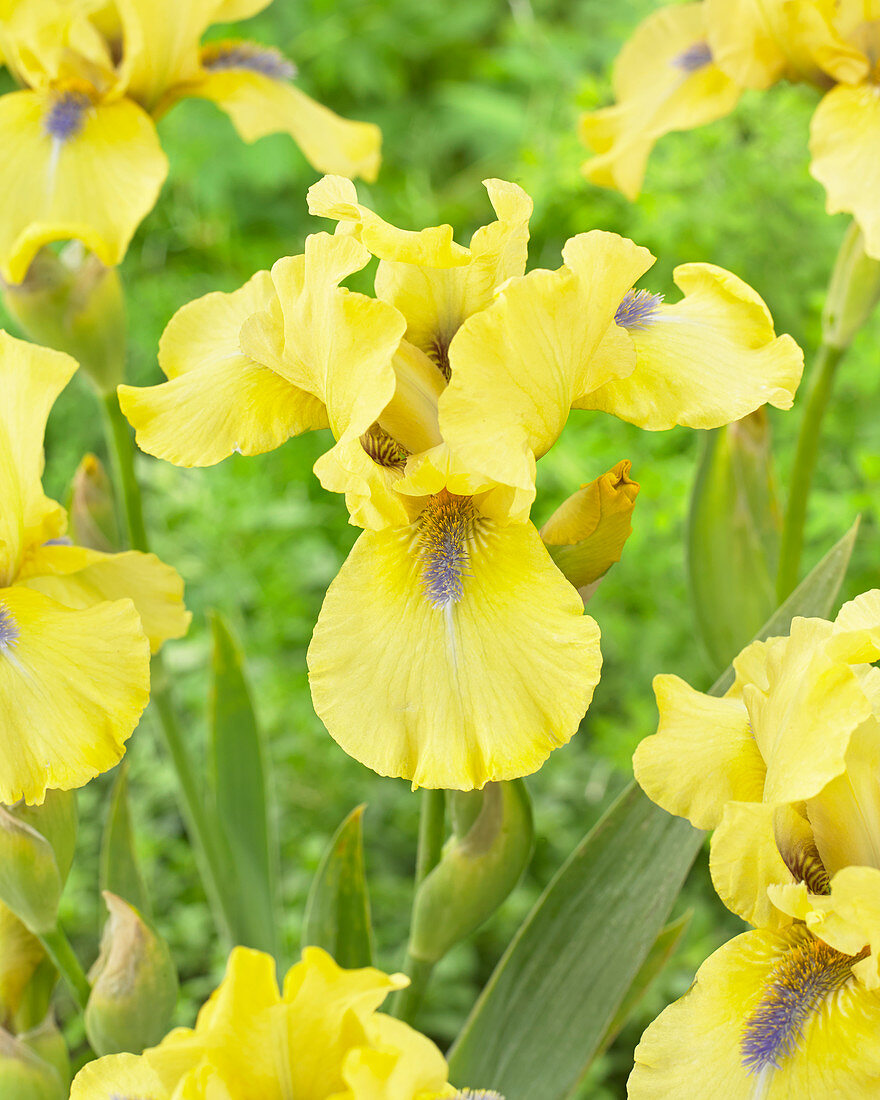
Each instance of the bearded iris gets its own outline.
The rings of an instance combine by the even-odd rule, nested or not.
[[[19,342],[4,333],[0,335],[0,685],[0,802],[10,804],[22,799],[42,803],[47,788],[73,789],[117,763],[149,697],[149,649],[185,632],[189,617],[181,605],[182,583],[177,574],[151,554],[105,554],[70,545],[63,536],[67,518],[62,507],[44,496],[40,483],[44,426],[52,404],[77,367],[67,355]]]
[[[787,408],[800,376],[801,354],[789,337],[775,337],[766,307],[744,283],[710,265],[686,265],[677,275],[686,299],[669,307],[653,294],[641,300],[637,324],[627,295],[654,260],[647,251],[614,234],[592,231],[567,242],[559,270],[525,273],[530,200],[518,186],[495,179],[485,182],[498,219],[476,231],[467,249],[454,243],[449,225],[414,232],[397,229],[360,203],[351,181],[328,176],[309,192],[310,210],[339,221],[337,234],[309,237],[304,255],[282,259],[233,295],[212,295],[186,306],[170,323],[159,352],[169,382],[146,390],[120,387],[120,401],[143,449],[184,465],[208,464],[235,450],[256,454],[307,428],[328,425],[336,442],[314,467],[325,489],[344,494],[352,522],[365,529],[326,596],[308,654],[315,708],[338,743],[379,773],[405,777],[417,785],[468,789],[530,773],[574,734],[600,675],[599,631],[530,523],[537,460],[554,444],[573,408],[603,408],[647,427],[715,426],[767,401]],[[378,256],[375,299],[348,291],[340,283],[370,260]]]
[[[448,1082],[446,1062],[435,1044],[406,1024],[377,1011],[389,993],[408,984],[403,975],[386,975],[372,968],[343,970],[321,948],[309,947],[287,974],[279,992],[272,958],[259,952],[237,946],[230,955],[225,978],[200,1012],[194,1029],[179,1028],[141,1056],[122,1054],[101,1058],[85,1066],[73,1083],[70,1100],[110,1100],[115,1097],[148,1095],[154,1099],[260,1096],[262,1100],[351,1100],[367,1096],[382,1100],[474,1100],[497,1097],[497,1093],[457,1092]]]
[[[673,677],[660,677],[655,685],[661,714],[659,733],[641,744],[635,759],[637,779],[656,802],[704,827],[714,827],[711,854],[712,879],[725,905],[757,927],[723,947],[704,964],[690,993],[660,1016],[643,1038],[630,1084],[631,1097],[692,1095],[695,1087],[730,1097],[809,1095],[819,1081],[824,1095],[873,1096],[880,1064],[869,1036],[880,1021],[880,693],[874,661],[880,656],[880,592],[874,591],[846,604],[834,624],[815,619],[794,619],[790,636],[753,644],[735,661],[737,679],[725,699],[702,696]]]
[[[20,282],[40,245],[59,239],[78,238],[108,266],[119,263],[138,224],[154,204],[168,168],[153,121],[183,96],[208,98],[227,112],[244,141],[275,132],[289,132],[317,168],[373,178],[378,170],[380,135],[375,125],[344,120],[293,87],[294,66],[273,49],[238,40],[217,41],[200,49],[199,40],[209,24],[247,17],[267,6],[268,0],[187,0],[183,5],[166,0],[117,0],[102,6],[87,0],[21,0],[0,22],[0,53],[23,90],[0,97],[0,133],[11,156],[7,168],[8,191],[0,223],[0,274],[9,282]]]

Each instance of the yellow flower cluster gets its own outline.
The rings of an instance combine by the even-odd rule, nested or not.
[[[28,344],[0,332],[0,803],[42,803],[47,788],[70,789],[117,764],[148,700],[150,650],[156,651],[164,640],[184,635],[190,619],[182,604],[183,583],[177,573],[151,554],[132,552],[111,554],[72,545],[64,535],[67,519],[64,508],[44,495],[41,483],[45,423],[54,401],[76,370],[76,362],[65,354]]]
[[[634,758],[637,780],[653,800],[699,827],[713,829],[710,865],[714,886],[727,907],[756,927],[722,947],[702,966],[690,991],[656,1020],[641,1038],[628,1096],[670,1100],[701,1095],[729,1098],[835,1096],[866,1099],[875,1096],[880,1067],[876,1035],[880,1020],[880,668],[880,589],[846,603],[835,621],[795,618],[789,635],[751,644],[735,661],[736,680],[723,699],[698,693],[673,675],[654,680],[661,721],[657,734],[641,743]]]
[[[312,234],[302,255],[282,259],[232,294],[210,294],[178,310],[162,337],[159,361],[169,381],[151,388],[119,387],[120,402],[143,450],[181,465],[208,465],[229,455],[262,453],[307,430],[329,426],[335,444],[314,465],[324,487],[344,495],[352,522],[364,530],[325,599],[308,656],[314,707],[345,751],[382,774],[403,777],[420,786],[469,789],[531,773],[577,730],[600,675],[599,631],[528,518],[535,495],[536,461],[554,445],[572,409],[604,410],[652,431],[680,424],[710,429],[768,403],[788,409],[802,372],[802,354],[790,336],[776,337],[768,309],[754,291],[730,273],[708,264],[683,264],[674,276],[685,297],[674,305],[633,286],[655,261],[648,251],[615,234],[592,230],[566,242],[559,269],[525,272],[531,199],[517,185],[499,180],[485,181],[497,219],[475,232],[468,248],[455,243],[450,225],[407,232],[389,224],[360,202],[350,180],[328,175],[309,192],[310,211],[339,222],[335,235]],[[594,529],[610,495],[626,500],[628,479],[618,470],[547,528],[554,551]],[[370,261],[378,257],[374,299],[340,285]],[[601,574],[573,563],[574,583],[583,588]]]
[[[401,1021],[377,1011],[389,993],[408,984],[404,975],[386,975],[373,968],[344,970],[322,949],[309,946],[288,973],[279,992],[272,957],[240,946],[232,951],[224,980],[199,1013],[194,1029],[178,1028],[142,1055],[114,1054],[89,1063],[74,1079],[69,1100],[109,1100],[148,1096],[152,1100],[442,1100],[503,1100],[492,1092],[458,1092],[449,1085],[446,1061],[433,1042]]]
[[[152,208],[168,170],[154,122],[182,97],[193,96],[213,101],[228,114],[241,137],[249,142],[269,133],[289,132],[316,169],[374,178],[378,170],[381,134],[373,124],[344,120],[293,86],[294,66],[275,49],[239,39],[199,45],[209,25],[246,18],[267,7],[271,0],[114,0],[6,0],[0,7],[0,57],[23,89],[0,97],[0,139],[7,153],[4,209],[0,224],[0,274],[7,282],[20,283],[40,245],[60,239],[78,238],[108,266],[119,263],[138,224]]]
[[[616,105],[586,114],[581,121],[581,138],[596,155],[583,166],[587,178],[600,185],[617,188],[633,201],[641,190],[647,159],[655,141],[668,132],[694,128],[731,112],[744,88],[763,89],[782,79],[811,83],[824,93],[810,126],[811,173],[826,188],[828,213],[851,212],[863,233],[867,255],[880,259],[880,160],[875,153],[880,142],[880,3],[876,0],[705,0],[701,3],[671,4],[646,18],[620,53],[612,76]]]

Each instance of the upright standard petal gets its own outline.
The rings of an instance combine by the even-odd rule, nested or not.
[[[339,231],[355,236],[373,255],[381,259],[431,267],[450,267],[467,264],[469,260],[468,250],[453,241],[453,228],[449,225],[427,228],[420,231],[401,230],[382,219],[367,207],[359,203],[356,188],[350,180],[337,175],[328,175],[312,186],[308,193],[308,207],[311,214],[340,221]]]
[[[862,231],[866,254],[876,259],[880,258],[880,158],[875,154],[880,142],[880,84],[866,83],[855,86],[837,85],[826,94],[815,111],[810,130],[811,174],[826,188],[826,209],[829,214],[844,212],[852,214]]]
[[[149,388],[119,386],[120,408],[135,428],[138,445],[145,451],[180,466],[205,466],[215,464],[234,452],[249,455],[264,453],[281,445],[291,436],[328,425],[323,401],[295,386],[243,349],[241,331],[246,322],[262,311],[278,307],[270,274],[258,271],[244,286],[231,293],[213,292],[182,307],[170,321],[160,341],[159,362],[170,381]]]
[[[308,654],[313,703],[331,734],[348,753],[380,774],[403,777],[417,786],[468,790],[535,772],[553,749],[570,740],[591,700],[601,666],[598,626],[584,614],[580,597],[553,565],[532,524],[503,526],[468,512],[467,498],[445,498],[434,497],[418,521],[407,528],[363,533],[328,591]]]
[[[31,803],[42,803],[48,787],[66,790],[79,787],[98,774],[114,766],[124,754],[124,744],[136,726],[149,698],[149,645],[131,600],[102,603],[84,610],[70,610],[46,596],[19,586],[0,590],[0,699],[3,705],[0,721],[0,802],[10,804],[22,798]]]
[[[771,315],[759,295],[735,275],[712,264],[694,263],[677,266],[673,278],[686,297],[671,306],[663,303],[660,297],[629,291],[617,311],[617,326],[625,328],[636,348],[636,369],[627,377],[612,381],[589,394],[579,407],[603,410],[648,430],[665,430],[678,424],[701,429],[714,428],[741,418],[766,403],[782,409],[790,408],[803,371],[803,352],[790,336],[776,336]],[[615,360],[616,349],[603,347],[599,352]]]
[[[185,89],[185,95],[211,100],[228,115],[242,139],[250,143],[271,133],[288,133],[300,147],[311,165],[319,171],[335,173],[349,177],[359,176],[371,182],[376,178],[380,165],[381,131],[374,123],[344,119],[288,82],[294,69],[273,51],[248,43],[219,43],[206,48],[202,60],[206,72],[199,81]],[[276,65],[260,63],[262,58],[276,60]]]
[[[153,207],[167,172],[167,160],[161,149],[153,122],[139,106],[127,99],[94,103],[85,92],[74,91],[15,92],[0,97],[0,139],[7,151],[5,173],[7,184],[4,215],[0,225],[0,274],[9,282],[21,282],[32,259],[42,245],[56,240],[79,239],[108,266],[119,264],[139,223]]]
[[[0,522],[0,588],[10,584],[17,574],[26,550],[62,533],[65,521],[63,508],[43,494],[41,482],[43,467],[43,439],[48,415],[57,397],[77,368],[76,362],[66,354],[18,340],[0,331]]]
[[[163,563],[155,554],[132,551],[114,554],[74,546],[52,545],[40,548],[27,557],[17,583],[43,593],[69,608],[88,608],[103,602],[129,598],[133,601],[154,653],[167,639],[183,637],[192,618],[183,603],[183,580],[173,568]]]
[[[615,63],[613,81],[616,104],[582,116],[579,133],[586,146],[597,155],[582,166],[587,179],[601,186],[616,188],[634,202],[641,189],[648,157],[655,142],[667,132],[695,128],[730,113],[738,101],[740,90],[715,64],[708,44],[703,3],[667,4],[644,20],[623,48]]]
[[[716,951],[701,967],[689,992],[667,1009],[649,1026],[635,1052],[635,1066],[627,1084],[629,1100],[691,1100],[695,1097],[720,1097],[730,1100],[802,1098],[806,1100],[845,1097],[849,1100],[872,1100],[880,1074],[880,1048],[875,1040],[880,1021],[880,995],[865,988],[852,974],[854,960],[813,938],[801,924],[779,934],[767,931],[747,931]]]
[[[497,288],[509,278],[522,276],[525,271],[529,232],[528,225],[533,205],[528,195],[517,185],[490,178],[484,182],[498,220],[477,230],[471,239],[469,263],[459,267],[433,267],[387,260],[380,261],[376,276],[376,295],[399,310],[407,320],[406,339],[430,356],[445,377],[449,378],[448,348],[457,330],[469,316],[489,306]]]
[[[613,362],[607,357],[594,365],[594,355],[626,290],[653,264],[650,252],[615,234],[593,231],[570,239],[563,250],[564,265],[556,271],[538,269],[508,283],[488,308],[471,316],[456,333],[449,350],[451,381],[440,402],[440,425],[444,439],[467,467],[497,482],[520,489],[534,498],[535,460],[550,448],[561,432],[573,404],[582,405],[586,395],[613,378],[627,376],[636,364],[634,348]]]

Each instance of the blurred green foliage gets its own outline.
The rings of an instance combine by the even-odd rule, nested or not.
[[[298,65],[300,86],[341,113],[375,121],[383,127],[385,163],[377,184],[359,191],[385,218],[411,229],[449,220],[462,241],[492,214],[480,179],[490,175],[516,180],[536,199],[530,264],[557,267],[566,237],[597,226],[629,236],[659,256],[644,285],[676,298],[670,272],[681,261],[708,260],[733,270],[764,295],[778,324],[809,349],[815,345],[824,286],[847,220],[825,215],[821,187],[808,176],[807,132],[814,92],[786,86],[745,96],[736,114],[702,130],[664,138],[651,159],[644,195],[637,205],[583,183],[575,127],[578,112],[609,101],[612,57],[638,20],[658,5],[648,1],[472,0],[464,5],[428,0],[278,0],[240,31],[279,47]],[[176,469],[143,456],[139,464],[156,551],[183,574],[195,620],[187,640],[166,647],[194,754],[204,753],[210,641],[206,612],[219,608],[244,642],[258,715],[266,731],[281,847],[284,956],[296,953],[308,886],[329,837],[353,806],[366,801],[365,838],[380,966],[399,967],[409,911],[418,799],[403,782],[379,778],[342,754],[311,711],[304,654],[324,592],[356,537],[341,501],[323,492],[309,468],[328,443],[321,433],[293,440],[276,452],[200,471]],[[527,879],[492,922],[441,965],[420,1023],[443,1044],[453,1035],[516,925],[555,869],[627,779],[633,746],[655,726],[651,676],[673,671],[704,687],[716,674],[698,648],[685,583],[683,527],[699,442],[691,430],[648,434],[601,414],[575,413],[560,443],[539,465],[539,526],[567,494],[626,457],[642,487],[623,560],[606,576],[588,609],[602,627],[605,667],[594,702],[578,736],[529,781],[535,804],[537,848]],[[185,101],[160,124],[172,169],[158,206],[139,230],[123,266],[131,313],[130,380],[141,385],[160,380],[155,351],[162,329],[178,306],[210,290],[233,290],[255,270],[301,249],[306,233],[329,226],[307,216],[304,191],[317,177],[288,138],[275,135],[249,147],[239,142],[228,121],[207,102]],[[187,1024],[224,965],[176,807],[174,778],[148,716],[128,753],[137,853],[184,984],[178,1018]],[[880,468],[880,429],[875,412],[880,328],[876,319],[859,337],[843,368],[827,423],[807,534],[806,568],[864,512],[864,521],[845,595],[879,584],[876,486]],[[623,1096],[634,1044],[649,1019],[687,987],[701,959],[741,926],[716,900],[701,858],[679,903],[695,912],[683,947],[612,1048],[599,1060],[579,1095],[597,1100]],[[64,915],[84,959],[93,959],[101,913],[96,887],[99,835],[113,777],[104,777],[82,792],[80,860],[65,897]],[[61,498],[84,450],[104,453],[96,407],[82,380],[73,382],[52,414],[47,442],[47,490]],[[793,448],[796,413],[771,415],[782,487]]]

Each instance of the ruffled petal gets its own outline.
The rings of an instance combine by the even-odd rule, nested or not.
[[[181,466],[208,466],[220,461],[234,452],[253,456],[276,448],[292,436],[328,425],[322,401],[298,388],[242,349],[242,328],[249,319],[277,304],[270,274],[266,271],[257,273],[243,287],[232,293],[213,292],[182,307],[168,324],[160,342],[159,363],[171,381],[152,387],[119,386],[120,407],[136,430],[138,445],[146,452]]]
[[[803,369],[803,352],[790,336],[775,337],[772,318],[760,296],[734,274],[710,264],[696,263],[678,266],[673,277],[685,296],[683,300],[673,305],[658,304],[629,332],[637,352],[636,368],[628,377],[612,381],[590,394],[584,407],[604,410],[648,430],[664,430],[679,424],[704,429],[717,427],[742,417],[766,403],[781,409],[790,409]]]
[[[432,1041],[402,1021],[377,1012],[367,1023],[367,1033],[370,1046],[352,1049],[344,1059],[342,1076],[350,1091],[329,1100],[384,1100],[409,1100],[431,1096],[440,1092],[452,1094],[448,1086],[448,1067],[444,1057]]]
[[[43,494],[41,482],[44,461],[43,440],[47,418],[56,399],[77,368],[76,362],[66,354],[18,340],[0,330],[0,496],[4,502],[0,514],[0,587],[7,585],[15,578],[26,550],[62,533],[66,522],[63,508]]]
[[[529,219],[534,205],[528,195],[517,185],[490,178],[484,182],[498,220],[478,229],[471,240],[469,261],[466,266],[445,268],[381,260],[376,275],[376,295],[399,310],[407,320],[407,340],[429,355],[444,375],[449,373],[448,350],[452,337],[466,318],[490,305],[497,287],[510,278],[522,276],[526,267]]]
[[[205,74],[197,84],[186,88],[186,94],[213,101],[228,115],[242,139],[249,143],[271,133],[288,133],[300,147],[311,165],[319,171],[335,173],[350,177],[359,176],[371,182],[376,178],[380,166],[381,130],[373,123],[345,119],[310,97],[283,78],[245,69],[223,68]]]
[[[116,1100],[120,1097],[148,1096],[152,1100],[171,1100],[171,1093],[162,1087],[161,1083],[144,1058],[125,1053],[107,1056],[87,1063],[79,1072],[71,1085],[70,1100]]]
[[[776,833],[776,808],[772,804],[757,802],[729,802],[724,807],[720,822],[711,839],[710,868],[714,887],[725,905],[744,920],[761,928],[780,929],[791,923],[790,919],[778,910],[771,901],[767,891],[771,885],[787,885],[793,883],[794,877],[779,850]]]
[[[42,803],[47,788],[72,789],[114,766],[124,754],[124,744],[137,724],[149,697],[149,646],[133,603],[128,600],[100,604],[85,610],[71,610],[36,592],[17,587],[0,591],[3,625],[0,633],[0,695],[3,713],[0,742],[0,803],[12,804],[23,797],[29,803]]]
[[[579,130],[584,144],[597,155],[585,163],[582,170],[591,183],[618,189],[633,202],[640,192],[649,155],[654,143],[667,132],[694,128],[726,115],[736,106],[741,90],[714,64],[707,40],[703,3],[670,4],[645,19],[624,46],[614,65],[613,83],[616,105],[583,115]]]
[[[626,376],[635,366],[634,350],[616,362],[594,363],[594,354],[627,288],[654,263],[648,251],[615,234],[594,231],[569,239],[563,251],[564,265],[556,271],[538,269],[508,283],[488,308],[470,317],[460,328],[450,346],[451,381],[440,402],[440,426],[444,438],[467,466],[499,483],[519,488],[534,497],[535,460],[550,448],[562,430],[574,402],[581,406],[585,396],[612,378]]]
[[[628,1082],[628,1100],[690,1100],[694,1097],[722,1097],[726,1100],[750,1100],[759,1095],[769,1100],[843,1098],[850,1100],[872,1100],[880,1074],[880,1048],[875,1040],[880,1021],[880,997],[847,975],[847,963],[814,942],[801,925],[782,932],[753,931],[740,935],[715,952],[700,968],[690,992],[665,1010],[646,1031],[635,1053],[635,1066]],[[775,983],[789,980],[806,1007],[794,1024],[773,1029],[774,1022],[783,1020],[784,1009],[774,1014],[774,1005],[782,1003],[782,992],[775,992]],[[792,1039],[791,1052],[778,1050],[779,1037]],[[766,1064],[763,1054],[778,1054],[779,1069]],[[806,975],[816,975],[812,987]]]
[[[0,225],[0,273],[8,282],[21,282],[38,248],[52,241],[74,238],[82,241],[108,267],[121,262],[135,229],[154,205],[167,172],[167,159],[162,152],[153,122],[139,106],[127,99],[93,104],[84,100],[74,129],[65,137],[52,137],[46,126],[56,93],[23,91],[0,96],[0,138],[7,153],[5,168],[6,188],[4,216]]]
[[[468,790],[490,782],[525,775],[539,768],[552,750],[570,739],[590,701],[601,667],[598,627],[583,613],[582,601],[553,565],[532,525],[503,526],[478,518],[467,540],[445,549],[459,561],[458,578],[430,578],[444,547],[424,516],[409,528],[363,533],[327,593],[308,654],[313,703],[329,731],[348,753],[381,774],[404,777],[415,785]],[[458,579],[461,597],[444,599],[440,579],[453,588]]]
[[[328,175],[309,188],[308,195],[308,209],[311,214],[335,220],[340,223],[338,231],[354,236],[374,255],[381,259],[429,267],[451,267],[467,264],[469,260],[469,250],[453,242],[453,228],[449,225],[427,228],[420,231],[401,230],[382,219],[367,207],[359,203],[355,186],[350,180],[337,175]]]
[[[696,691],[675,675],[657,675],[653,682],[660,719],[658,733],[643,740],[636,750],[633,761],[636,779],[651,799],[669,812],[689,819],[697,828],[710,829],[718,826],[727,803],[733,801],[761,801],[766,768],[751,733],[747,712],[741,701],[733,698],[716,698]]]
[[[880,159],[875,155],[880,142],[880,98],[876,84],[865,83],[856,86],[838,85],[826,94],[815,111],[810,130],[811,174],[826,188],[826,209],[829,214],[844,212],[852,214],[862,231],[866,253],[873,258],[880,258]]]
[[[79,609],[92,607],[103,602],[127,598],[132,599],[154,653],[167,639],[183,637],[192,618],[183,603],[183,580],[177,572],[153,554],[133,551],[113,554],[73,546],[55,545],[42,547],[29,556],[18,582],[35,591],[41,592],[64,606]]]

